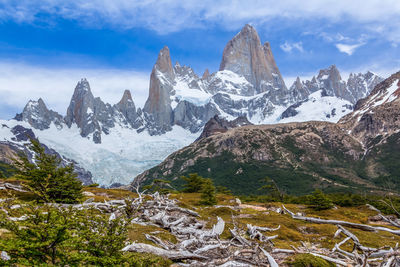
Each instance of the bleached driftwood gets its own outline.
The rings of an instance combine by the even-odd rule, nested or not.
[[[172,260],[194,259],[205,260],[209,258],[203,256],[192,253],[185,251],[180,251],[168,250],[156,247],[151,245],[140,243],[133,243],[123,248],[122,251],[126,251],[144,253],[149,253],[168,258]]]
[[[400,235],[400,230],[396,230],[384,227],[378,226],[374,226],[363,224],[349,222],[345,221],[337,220],[329,220],[312,217],[308,217],[295,214],[283,206],[283,208],[287,213],[291,215],[292,218],[318,224],[325,224],[340,225],[342,226],[354,228],[366,231],[376,232],[379,231],[385,231],[396,235]]]

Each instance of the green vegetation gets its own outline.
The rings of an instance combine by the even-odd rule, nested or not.
[[[208,179],[204,179],[203,185],[201,191],[201,199],[200,204],[207,205],[214,205],[217,203],[216,194],[216,189],[211,179],[207,178]]]
[[[33,203],[3,202],[0,208],[7,211],[9,216],[25,216],[25,220],[13,221],[5,218],[6,212],[0,212],[0,228],[2,232],[0,240],[0,251],[6,251],[11,258],[6,265],[15,266],[124,266],[169,266],[172,262],[154,255],[120,252],[128,238],[128,220],[123,216],[112,219],[96,210],[92,209],[81,210],[69,208],[58,208],[49,204],[40,205]],[[19,209],[9,208],[16,204],[21,205]],[[0,265],[6,264],[0,260]]]
[[[82,196],[81,192],[82,188],[82,183],[78,180],[72,164],[67,166],[61,166],[61,160],[55,155],[46,154],[44,147],[36,140],[31,139],[30,149],[35,153],[35,159],[34,164],[30,162],[26,155],[20,155],[19,159],[15,161],[15,165],[18,171],[16,177],[27,181],[25,187],[29,188],[31,192],[33,192],[40,201],[47,202],[72,203],[76,203]]]
[[[0,161],[0,178],[6,178],[10,177],[15,174],[15,168],[11,165]]]
[[[182,176],[180,178],[187,182],[186,183],[182,192],[191,193],[196,193],[200,192],[201,194],[201,200],[199,203],[203,205],[214,205],[217,203],[216,194],[217,191],[214,185],[212,180],[209,178],[204,178],[200,176],[196,173],[191,173],[188,177]]]
[[[378,146],[373,148],[369,155],[368,159],[373,159],[383,167],[378,178],[374,179],[373,182],[378,186],[382,187],[386,189],[400,191],[400,167],[399,163],[400,159],[400,132],[392,135],[383,143]]]
[[[219,156],[211,158],[199,158],[194,165],[189,167],[182,175],[187,175],[191,173],[198,173],[198,175],[206,177],[211,177],[216,186],[225,186],[236,195],[243,195],[251,193],[260,194],[263,192],[258,189],[264,185],[263,178],[268,177],[273,177],[281,191],[290,194],[301,195],[307,193],[317,182],[316,178],[300,169],[287,168],[283,167],[278,168],[271,162],[261,162],[256,161],[246,162],[237,162],[233,154],[226,151]],[[164,177],[164,179],[172,180],[172,183],[178,189],[182,188],[183,184],[181,179],[173,180],[177,172],[172,171],[172,174]],[[150,170],[150,175],[157,171],[157,167]]]
[[[186,183],[183,187],[183,188],[182,192],[191,193],[199,192],[202,190],[204,182],[204,178],[200,176],[196,173],[191,173],[187,176],[189,177],[181,176],[182,177],[180,178],[187,182]]]
[[[279,189],[279,188],[274,180],[268,177],[266,177],[262,180],[265,184],[260,189],[267,193],[265,194],[273,199],[278,199],[281,201],[283,201],[284,195]]]
[[[332,267],[336,266],[335,264],[328,262],[325,260],[319,257],[314,256],[310,254],[296,254],[296,255],[289,258],[286,262],[289,266],[298,267]]]
[[[309,198],[310,203],[310,207],[317,211],[329,209],[333,207],[333,204],[331,200],[320,190],[315,190],[311,196]]]

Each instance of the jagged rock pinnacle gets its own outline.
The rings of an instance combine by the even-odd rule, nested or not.
[[[269,43],[265,43],[262,47],[257,31],[250,25],[246,24],[236,36],[227,43],[224,50],[222,60],[220,66],[220,70],[229,70],[245,77],[256,89],[257,93],[268,91],[274,89],[287,89],[272,54]]]

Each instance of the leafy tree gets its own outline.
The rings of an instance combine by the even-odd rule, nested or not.
[[[202,185],[201,194],[201,199],[200,204],[209,205],[213,205],[217,204],[216,193],[216,189],[211,179],[209,178],[203,178],[204,180]]]
[[[40,145],[39,141],[31,139],[30,149],[35,153],[34,163],[29,161],[26,155],[20,155],[19,159],[15,160],[15,164],[18,170],[17,178],[22,179],[28,182],[24,185],[28,188],[36,195],[39,200],[46,202],[75,203],[82,197],[82,183],[78,180],[72,164],[65,166],[61,166],[61,160],[55,155],[46,154],[44,147]]]
[[[196,173],[190,173],[188,177],[182,176],[181,177],[182,179],[186,181],[186,183],[184,186],[183,192],[189,193],[193,193],[200,192],[202,191],[205,180],[202,176],[200,176]]]
[[[23,209],[26,213],[24,219],[19,221],[13,221],[6,218],[5,213],[0,214],[0,228],[10,231],[10,238],[2,238],[0,241],[0,251],[7,251],[11,258],[10,264],[15,263],[30,266],[36,266],[45,263],[57,264],[64,263],[67,258],[66,252],[70,246],[69,240],[72,238],[70,229],[74,223],[71,209],[57,209],[50,206],[39,207],[31,204],[25,204]]]
[[[274,180],[268,177],[266,177],[261,181],[265,183],[260,189],[260,190],[264,190],[268,193],[266,194],[270,196],[275,200],[277,200],[282,202],[284,199],[284,194],[282,193]]]
[[[321,191],[321,190],[318,189],[313,192],[313,193],[309,198],[310,204],[313,209],[318,211],[320,210],[324,210],[329,209],[333,207],[333,204],[330,198]]]

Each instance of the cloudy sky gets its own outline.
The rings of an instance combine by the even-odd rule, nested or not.
[[[213,71],[218,69],[224,46],[246,23],[253,25],[259,33],[262,42],[269,41],[277,63],[289,87],[295,76],[309,77],[332,64],[336,64],[345,78],[350,72],[361,72],[369,70],[385,76],[400,69],[400,0],[340,0],[230,1],[126,0],[0,0],[0,103],[0,118],[10,118],[20,111],[28,100],[42,97],[50,108],[64,114],[77,81],[82,77],[88,78],[94,94],[111,103],[117,102],[125,89],[131,89],[135,102],[141,107],[147,97],[149,76],[159,50],[165,45],[169,46],[173,62],[178,61],[183,65],[190,65],[200,76],[206,67]]]

